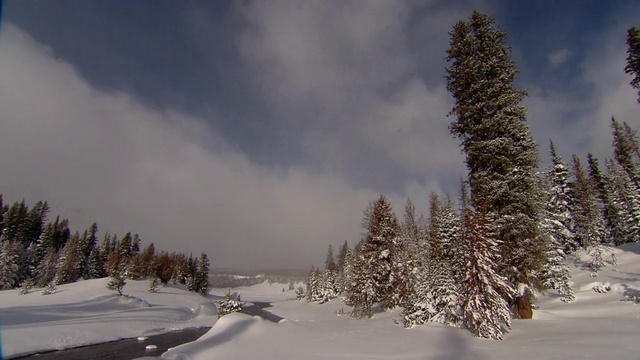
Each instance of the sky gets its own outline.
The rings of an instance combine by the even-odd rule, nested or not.
[[[553,139],[565,160],[592,152],[601,159],[611,155],[609,122],[612,115],[640,130],[636,92],[628,84],[632,77],[624,73],[627,28],[640,25],[640,1],[551,0],[545,1],[364,1],[183,1],[5,0],[0,33],[0,188],[6,202],[48,200],[52,214],[69,218],[72,230],[82,231],[96,221],[101,233],[139,233],[144,245],[153,242],[157,249],[209,255],[213,267],[262,268],[302,268],[323,264],[328,245],[354,244],[360,239],[362,211],[383,193],[401,218],[407,196],[426,214],[430,191],[455,195],[466,170],[458,142],[448,132],[453,101],[444,80],[449,31],[458,20],[467,19],[475,8],[495,16],[497,25],[506,31],[519,74],[516,84],[529,91],[527,120],[540,149],[542,168],[548,164],[548,139]]]

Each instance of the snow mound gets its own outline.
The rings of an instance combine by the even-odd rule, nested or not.
[[[194,314],[197,316],[203,315],[210,316],[218,315],[217,305],[213,302],[207,302],[200,304],[200,305],[197,309]]]
[[[191,360],[204,359],[211,359],[210,351],[215,351],[215,348],[225,343],[232,341],[244,332],[259,333],[266,333],[266,324],[259,318],[239,313],[231,313],[219,319],[213,327],[204,335],[196,341],[178,346],[169,350],[162,355],[162,359],[183,359],[187,358]]]

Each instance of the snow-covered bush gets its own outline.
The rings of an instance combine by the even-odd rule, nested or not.
[[[29,289],[30,290],[34,287],[34,283],[33,279],[30,277],[23,281],[18,290],[18,294],[20,295],[24,295],[29,293]]]
[[[55,280],[53,280],[46,285],[42,292],[42,295],[49,295],[53,293],[56,289],[55,282]]]
[[[149,278],[149,284],[148,291],[152,293],[156,293],[158,290],[158,286],[160,285],[160,281],[158,277],[157,276],[153,276]]]
[[[227,314],[241,311],[243,306],[244,306],[244,302],[241,301],[240,294],[236,293],[232,294],[228,292],[223,300],[219,302],[218,309],[218,316],[221,317]]]

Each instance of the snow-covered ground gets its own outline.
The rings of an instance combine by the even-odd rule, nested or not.
[[[135,298],[120,298],[105,289],[105,280],[93,280],[59,287],[57,294],[42,296],[39,291],[20,297],[15,290],[0,292],[0,318],[2,322],[2,345],[6,356],[42,349],[68,346],[141,335],[189,326],[214,326],[211,330],[197,341],[179,346],[162,355],[163,359],[209,359],[213,358],[264,359],[498,359],[506,358],[537,359],[638,359],[640,355],[640,305],[623,299],[627,296],[640,296],[640,244],[630,244],[614,250],[619,264],[616,269],[610,265],[593,278],[582,266],[583,254],[569,260],[575,281],[576,301],[569,304],[561,302],[559,297],[551,295],[539,300],[533,320],[515,320],[504,341],[477,340],[467,330],[435,324],[406,329],[393,321],[400,319],[399,310],[377,313],[372,319],[358,320],[336,314],[350,309],[338,300],[321,305],[292,300],[293,291],[281,292],[288,284],[263,284],[236,289],[245,301],[271,301],[274,307],[266,309],[284,318],[278,324],[242,314],[230,314],[217,321],[206,303],[225,294],[226,290],[217,289],[212,292],[217,296],[206,299],[173,287],[162,288],[159,294],[148,294],[145,282],[129,282],[124,291]],[[592,289],[598,286],[611,289],[605,293],[598,293]],[[198,310],[203,302],[205,311]]]
[[[217,318],[214,301],[219,298],[212,296],[206,298],[173,286],[161,287],[157,293],[148,292],[148,281],[128,281],[124,289],[125,296],[120,296],[115,292],[106,289],[107,279],[96,279],[58,286],[54,293],[46,296],[41,294],[41,289],[34,289],[26,295],[18,295],[18,290],[8,290],[0,291],[0,335],[2,342],[2,356],[7,357],[44,350],[59,349],[104,342],[125,338],[149,335],[195,326],[212,326]]]

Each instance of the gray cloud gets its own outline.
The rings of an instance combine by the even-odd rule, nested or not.
[[[635,129],[640,129],[640,119],[637,115],[638,105],[635,100],[635,91],[629,86],[630,77],[624,73],[626,54],[625,36],[627,28],[632,26],[636,18],[632,13],[618,17],[615,26],[605,29],[596,37],[592,39],[592,45],[586,52],[587,56],[576,65],[581,70],[575,83],[562,86],[562,92],[556,91],[547,92],[534,88],[527,104],[531,110],[529,119],[536,138],[540,142],[542,158],[548,163],[548,139],[553,139],[566,162],[570,160],[570,156],[574,153],[584,158],[589,151],[601,159],[612,155],[610,121],[613,115],[619,120],[628,122]],[[578,91],[584,96],[575,96]]]
[[[572,52],[568,49],[564,48],[553,51],[548,56],[549,63],[555,68],[561,65],[567,61],[572,54]]]
[[[34,41],[13,25],[4,24],[0,46],[0,106],[3,110],[0,137],[0,190],[9,200],[24,196],[30,203],[43,198],[51,202],[54,211],[70,218],[73,227],[80,230],[96,220],[102,229],[120,233],[127,231],[138,231],[145,242],[155,242],[159,248],[188,252],[207,251],[217,266],[262,267],[304,267],[322,260],[327,244],[358,239],[360,214],[367,203],[378,195],[371,190],[354,188],[339,177],[311,175],[303,169],[291,168],[284,174],[277,175],[252,163],[246,156],[231,149],[225,141],[200,120],[171,110],[160,111],[146,107],[125,93],[102,92],[88,85],[68,63],[54,59],[48,49]]]
[[[441,68],[437,69],[438,79],[428,84],[422,74],[422,60],[443,59],[448,29],[455,20],[456,11],[422,11],[419,16],[412,2],[386,1],[306,2],[304,6],[292,1],[277,1],[268,3],[252,2],[240,9],[249,25],[238,37],[239,50],[254,80],[254,89],[270,111],[277,125],[288,130],[286,137],[311,165],[325,171],[342,173],[354,183],[385,189],[399,190],[404,182],[413,180],[423,184],[448,178],[457,178],[463,173],[462,160],[456,141],[449,136],[447,113],[451,107],[451,100],[443,85]],[[440,28],[436,35],[424,38],[420,47],[411,47],[410,42],[415,40],[408,36],[410,25],[420,30]]]

